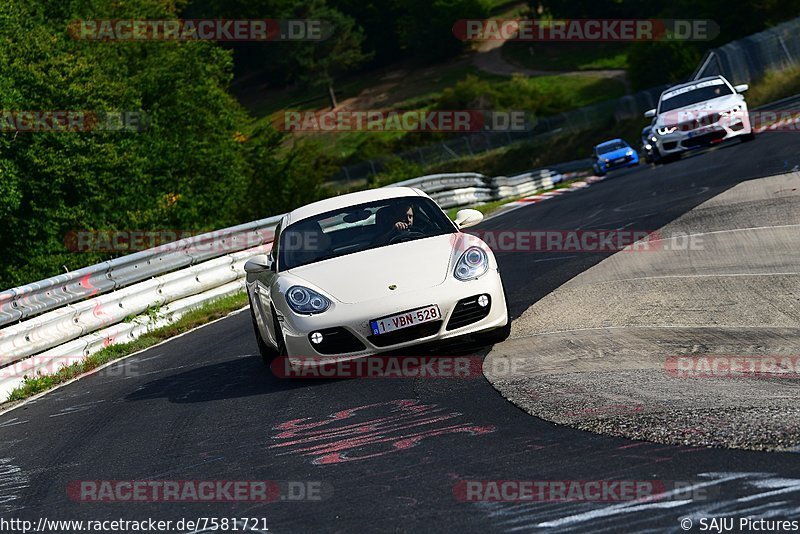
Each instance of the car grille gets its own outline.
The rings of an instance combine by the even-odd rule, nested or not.
[[[484,307],[479,306],[477,302],[480,295],[477,295],[460,300],[457,304],[446,327],[448,331],[463,327],[481,320],[488,316],[491,308],[491,297],[486,295],[489,299],[489,304]]]
[[[703,117],[679,123],[677,126],[679,130],[685,132],[694,130],[717,123],[720,119],[720,115],[717,113],[713,113]]]
[[[724,138],[727,134],[724,130],[719,130],[698,136],[682,141],[682,145],[687,148],[692,148],[708,144],[714,141],[716,141]]]
[[[629,162],[632,161],[633,157],[634,156],[630,156],[626,155],[626,156],[620,158],[616,158],[610,159],[609,163],[607,165],[611,166],[614,165],[621,165]]]
[[[434,335],[439,332],[443,321],[434,321],[421,324],[387,333],[376,335],[370,335],[367,339],[376,346],[383,347],[402,343]]]
[[[362,351],[366,349],[365,345],[354,336],[354,335],[344,328],[339,327],[317,331],[323,335],[323,341],[318,344],[310,343],[315,350],[321,354],[328,354],[326,355],[349,353]],[[311,334],[309,334],[309,341],[311,341]]]

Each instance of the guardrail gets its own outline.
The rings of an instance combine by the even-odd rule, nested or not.
[[[244,264],[252,255],[270,250],[275,227],[283,215],[273,217],[173,242],[0,293],[0,351],[0,395],[5,395],[22,383],[24,375],[31,376],[45,370],[52,373],[60,363],[66,365],[80,360],[112,344],[131,341],[150,330],[177,320],[187,311],[214,299],[240,291],[244,288]],[[426,176],[390,185],[416,187],[426,192],[444,209],[517,196],[552,187],[562,175],[552,170],[537,170],[509,177],[489,177],[476,173],[441,174]]]
[[[223,255],[219,251],[233,252],[261,244],[274,228],[282,216],[277,216],[213,232],[203,234],[125,256],[68,273],[9,290],[0,293],[0,327],[71,303],[119,289],[163,273],[187,267]]]

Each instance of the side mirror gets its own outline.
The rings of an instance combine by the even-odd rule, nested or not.
[[[656,116],[656,109],[650,109],[645,112],[644,115],[645,118],[652,118]]]
[[[734,86],[734,90],[738,93],[743,93],[749,90],[749,85],[747,84],[742,84]]]
[[[270,270],[273,262],[271,256],[264,254],[260,254],[255,256],[246,262],[244,267],[245,273],[255,274]]]
[[[483,220],[484,216],[480,211],[473,209],[463,209],[456,212],[455,224],[460,228],[464,228],[476,225]]]

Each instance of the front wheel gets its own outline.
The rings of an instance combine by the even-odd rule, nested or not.
[[[739,136],[740,142],[744,143],[745,142],[750,142],[755,140],[755,133],[751,131],[750,133],[745,135]]]
[[[279,356],[279,352],[264,342],[257,324],[253,307],[251,303],[250,309],[252,322],[259,352],[264,363],[269,366],[275,358]]]

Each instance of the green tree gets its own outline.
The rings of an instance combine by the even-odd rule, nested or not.
[[[199,230],[233,224],[247,181],[248,166],[244,144],[237,133],[248,119],[240,106],[225,90],[231,79],[232,61],[229,53],[210,43],[74,41],[66,32],[68,21],[87,18],[165,18],[174,16],[175,5],[155,0],[133,0],[124,4],[108,0],[7,0],[0,5],[0,110],[13,111],[33,110],[128,111],[147,113],[150,127],[143,132],[0,132],[0,211],[4,224],[0,245],[0,284],[6,287],[54,275],[66,268],[75,269],[114,256],[108,253],[71,254],[64,239],[71,230],[116,229],[164,229]]]
[[[296,5],[290,16],[294,19],[309,19],[323,22],[323,29],[327,28],[328,37],[321,41],[316,40],[282,43],[286,68],[295,73],[294,78],[303,85],[326,88],[332,108],[338,106],[334,88],[335,81],[343,74],[356,68],[372,57],[361,49],[364,39],[363,30],[355,24],[354,19],[329,6],[322,0],[313,0],[309,3]]]
[[[662,84],[682,82],[688,78],[698,65],[702,55],[694,44],[681,41],[652,41],[654,42],[637,43],[633,45],[628,57],[629,69],[629,78],[634,90],[642,90]]]
[[[464,43],[455,37],[452,30],[454,23],[460,19],[477,19],[484,18],[489,14],[486,5],[480,0],[404,0],[400,3],[403,7],[403,13],[397,23],[399,43],[409,56],[427,61],[436,61],[446,59],[458,54],[464,49]]]

